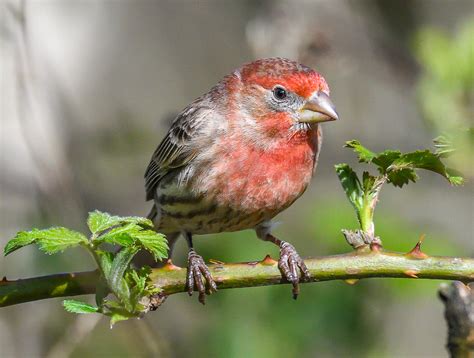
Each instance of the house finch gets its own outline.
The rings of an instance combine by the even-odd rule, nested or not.
[[[187,274],[187,289],[190,296],[195,288],[199,293],[199,302],[204,303],[206,293],[216,292],[216,285],[202,257],[193,248],[192,235],[236,231],[254,228],[259,239],[272,242],[280,247],[280,257],[278,265],[283,277],[293,285],[293,295],[296,299],[299,292],[298,281],[310,279],[310,273],[293,246],[287,242],[278,239],[271,234],[271,219],[292,204],[307,188],[315,169],[321,144],[320,122],[336,120],[338,116],[330,99],[328,85],[320,74],[308,67],[287,59],[269,58],[246,64],[225,77],[207,93],[198,98],[178,114],[165,137],[154,153],[145,175],[147,200],[154,200],[154,206],[150,214],[158,231],[166,235],[171,250],[180,234],[186,238],[189,248]]]

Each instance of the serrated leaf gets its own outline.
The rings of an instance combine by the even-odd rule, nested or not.
[[[152,230],[147,230],[135,223],[127,223],[127,224],[113,228],[97,238],[97,240],[101,241],[126,247],[134,245],[138,242],[142,247],[151,253],[157,261],[167,256],[168,246],[163,234],[158,233]]]
[[[372,163],[378,166],[378,169],[381,174],[386,174],[387,168],[397,159],[401,156],[401,152],[400,151],[392,150],[386,150],[382,152],[377,154],[376,155],[372,160]]]
[[[77,246],[81,244],[87,244],[88,242],[87,238],[81,233],[62,227],[55,227],[42,230],[34,229],[30,231],[23,231],[18,233],[15,238],[8,242],[4,250],[5,256],[20,248],[34,243],[38,244],[39,248],[47,254],[52,254],[63,251],[68,248]]]
[[[113,216],[107,213],[96,210],[96,211],[90,213],[87,221],[89,228],[94,235],[108,229],[112,228],[113,226],[126,224],[130,223],[143,226],[152,228],[153,224],[151,220],[146,218],[141,217],[129,216],[124,217],[118,216]]]
[[[402,187],[407,184],[411,181],[416,182],[419,178],[414,169],[408,168],[403,168],[405,169],[400,169],[395,171],[391,170],[389,171],[387,176],[388,180],[388,182],[392,184],[397,187]]]
[[[21,231],[19,232],[18,232],[14,239],[10,240],[7,244],[4,249],[4,255],[6,256],[11,253],[22,247],[32,244],[37,239],[31,235],[31,232],[25,232]]]
[[[145,249],[151,253],[156,261],[160,260],[167,257],[168,245],[164,235],[151,230],[143,230],[138,232],[132,233],[131,235],[140,242],[144,249]]]
[[[441,160],[441,156],[446,154],[452,150],[447,147],[447,138],[439,137],[436,139],[440,146],[444,145],[443,149],[435,153],[428,150],[421,150],[404,154],[397,150],[387,150],[380,153],[375,153],[361,145],[359,141],[355,140],[346,142],[346,147],[352,148],[358,155],[360,162],[371,163],[377,165],[379,172],[384,175],[387,175],[389,182],[396,186],[401,187],[411,181],[415,183],[418,177],[414,169],[423,169],[432,171],[442,175],[454,185],[460,185],[464,182],[461,175],[453,170],[445,167]]]
[[[427,150],[422,150],[404,154],[387,169],[394,172],[406,169],[423,169],[435,172],[446,178],[452,185],[461,185],[463,182],[463,178],[452,170],[445,167],[438,155]]]
[[[345,147],[350,148],[352,148],[354,151],[358,156],[360,162],[363,162],[370,163],[375,156],[375,153],[371,151],[363,146],[362,146],[360,142],[356,140],[352,140],[345,143]]]
[[[140,293],[144,290],[146,286],[146,282],[148,278],[148,274],[149,273],[140,271],[134,270],[130,270],[128,275],[127,280],[128,281],[130,286],[137,289]]]
[[[362,186],[356,174],[349,165],[343,163],[335,166],[336,170],[338,176],[345,193],[351,203],[357,211],[361,209],[363,205],[363,193]]]
[[[96,313],[99,311],[99,308],[88,304],[84,302],[75,300],[64,300],[62,304],[64,305],[65,310],[71,313],[83,314]]]
[[[148,278],[148,273],[141,271],[131,270],[126,277],[127,282],[129,283],[129,287],[131,287],[130,294],[130,302],[136,312],[137,310],[137,305],[139,301],[143,296],[147,294],[146,290],[146,286]]]
[[[99,211],[100,210],[96,210],[94,211],[89,213],[88,219],[87,220],[87,224],[89,228],[90,231],[95,234],[99,232],[108,228],[111,221],[111,215],[107,213]]]
[[[97,241],[110,243],[122,246],[130,246],[134,244],[136,240],[132,235],[132,233],[141,231],[144,228],[134,223],[129,223],[124,225],[113,228],[102,235],[98,237]]]
[[[346,143],[345,147],[352,148],[358,156],[360,162],[371,163],[377,165],[380,173],[385,174],[388,167],[397,159],[401,156],[401,152],[396,150],[386,150],[382,152],[378,153],[373,152],[368,149],[362,145],[359,141],[355,140],[351,140]]]

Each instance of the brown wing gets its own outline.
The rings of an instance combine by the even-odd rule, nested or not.
[[[150,200],[154,197],[157,186],[164,176],[174,169],[184,166],[190,162],[196,155],[199,149],[202,145],[203,128],[206,123],[206,117],[212,111],[208,106],[204,106],[196,101],[181,112],[176,118],[167,134],[153,154],[150,162],[145,173],[146,200]]]

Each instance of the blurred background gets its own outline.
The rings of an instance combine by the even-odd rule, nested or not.
[[[329,83],[341,120],[324,126],[325,136],[317,174],[307,194],[277,218],[281,223],[275,234],[294,244],[302,256],[338,254],[350,250],[339,229],[357,227],[356,219],[335,175],[334,165],[343,161],[356,165],[353,154],[342,146],[346,140],[358,139],[373,150],[398,149],[405,151],[431,147],[433,137],[450,132],[464,148],[450,163],[472,179],[464,187],[454,188],[438,175],[421,172],[421,181],[402,189],[388,187],[383,191],[375,219],[376,229],[387,249],[409,251],[422,233],[426,234],[425,252],[435,255],[474,255],[474,221],[472,140],[456,129],[474,125],[474,6],[472,0],[364,1],[190,1],[1,1],[0,39],[1,43],[0,243],[1,247],[21,229],[59,225],[84,231],[87,212],[97,209],[120,215],[146,215],[151,205],[144,200],[143,174],[152,154],[176,113],[240,64],[262,57],[281,56],[299,60],[323,73]],[[118,323],[112,331],[106,318],[74,315],[64,312],[59,299],[16,305],[0,310],[0,357],[162,356],[167,357],[196,356],[351,357],[444,357],[446,332],[443,307],[437,296],[438,281],[375,279],[351,284],[333,282],[304,285],[298,301],[292,300],[289,286],[223,290],[208,298],[206,307],[184,294],[171,296],[162,308],[142,319]],[[0,258],[0,277],[17,278],[67,271],[93,269],[93,261],[79,249],[49,258],[30,246],[6,258]],[[197,238],[195,244],[203,257],[228,262],[260,260],[268,253],[277,258],[277,247],[256,239],[252,231]],[[175,264],[184,265],[185,244],[181,241],[175,254]]]

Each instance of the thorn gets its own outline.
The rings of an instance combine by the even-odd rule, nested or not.
[[[268,254],[267,254],[264,259],[260,262],[263,265],[269,265],[267,266],[276,265],[277,263],[277,261],[271,258],[272,257]]]
[[[344,281],[344,282],[350,285],[354,285],[360,280],[358,279],[347,279],[345,280]]]
[[[169,271],[181,270],[182,268],[177,266],[173,264],[171,259],[168,259],[163,267],[164,270]]]
[[[403,272],[405,273],[404,274],[409,277],[414,278],[420,278],[417,275],[418,271],[414,270],[407,270]]]
[[[419,239],[419,240],[413,249],[409,252],[406,255],[416,259],[425,259],[429,256],[421,251],[421,246],[425,238],[425,234],[422,234]]]

